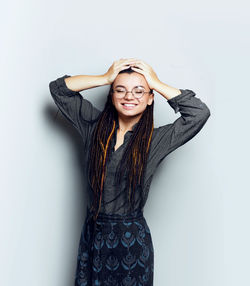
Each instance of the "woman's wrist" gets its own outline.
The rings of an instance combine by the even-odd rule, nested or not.
[[[111,83],[109,80],[109,79],[106,73],[104,74],[103,74],[99,76],[100,80],[100,81],[102,84],[103,85],[110,85]]]
[[[168,100],[180,94],[182,94],[181,93],[180,89],[176,88],[175,88],[164,83],[160,81],[155,85],[155,87],[154,89],[164,97]]]

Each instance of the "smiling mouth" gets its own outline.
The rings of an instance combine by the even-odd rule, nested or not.
[[[138,104],[126,103],[122,103],[122,105],[127,106],[132,106],[132,107],[137,105]]]

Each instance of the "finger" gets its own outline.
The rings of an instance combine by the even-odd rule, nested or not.
[[[143,66],[143,64],[137,61],[135,62],[130,63],[133,64],[137,66]]]
[[[149,69],[152,67],[144,61],[142,60],[137,60],[136,63],[139,63],[145,67],[145,68]]]
[[[140,64],[146,68],[149,68],[149,65],[143,61],[142,60],[138,60],[134,63],[139,64]]]
[[[119,60],[122,61],[127,62],[130,61],[135,61],[137,59],[135,58],[125,58],[127,59],[122,58],[122,59]]]
[[[118,67],[121,66],[128,65],[132,62],[128,61],[120,60],[116,62],[116,64]]]
[[[140,63],[134,63],[136,64],[131,64],[131,66],[136,67],[143,69],[146,69],[145,66],[144,66]]]
[[[138,60],[134,59],[128,59],[123,62],[130,63],[134,63]]]
[[[119,71],[128,69],[129,68],[125,66],[125,67],[120,68]]]
[[[123,59],[122,61],[118,61],[117,64],[118,67],[124,66],[125,65],[129,67],[129,65],[133,62],[130,60],[126,60],[124,61]]]
[[[123,62],[125,63],[121,63],[121,66],[126,66],[128,69],[131,65],[131,63],[127,62]]]
[[[124,62],[119,64],[118,63],[117,69],[119,70],[124,69],[128,69],[130,67],[130,63]]]
[[[133,64],[134,64],[135,61],[133,60],[127,60],[125,61],[120,63],[123,67],[123,65],[130,66]]]
[[[143,70],[139,68],[131,67],[131,69],[142,74],[144,74],[144,71]]]

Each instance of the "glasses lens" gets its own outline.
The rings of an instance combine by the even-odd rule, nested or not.
[[[124,88],[118,87],[114,89],[114,92],[117,98],[122,98],[124,97],[126,93],[126,89]],[[141,98],[144,94],[144,89],[142,88],[134,88],[132,91],[133,94],[135,98]]]
[[[137,98],[141,98],[144,94],[144,89],[142,88],[134,88],[132,92],[133,92],[133,95]]]
[[[118,88],[114,89],[114,91],[117,97],[121,97],[121,98],[125,96],[126,92],[126,89],[122,88]]]

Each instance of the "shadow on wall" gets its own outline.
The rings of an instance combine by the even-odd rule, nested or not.
[[[45,115],[50,125],[54,128],[55,132],[61,133],[62,140],[66,140],[72,143],[72,149],[74,153],[73,157],[76,163],[74,164],[79,171],[76,184],[77,188],[73,190],[71,189],[68,191],[72,193],[72,196],[79,198],[79,203],[75,205],[72,223],[75,224],[75,227],[71,228],[77,231],[72,233],[72,243],[74,250],[69,258],[68,257],[69,261],[74,261],[72,267],[63,270],[65,277],[65,286],[72,285],[77,265],[77,261],[76,256],[78,249],[79,241],[82,229],[86,214],[87,200],[87,180],[85,172],[86,165],[84,164],[85,160],[86,153],[84,152],[82,140],[81,136],[75,128],[64,117],[61,113],[59,109],[51,105],[45,106]],[[71,175],[69,173],[69,178]]]

